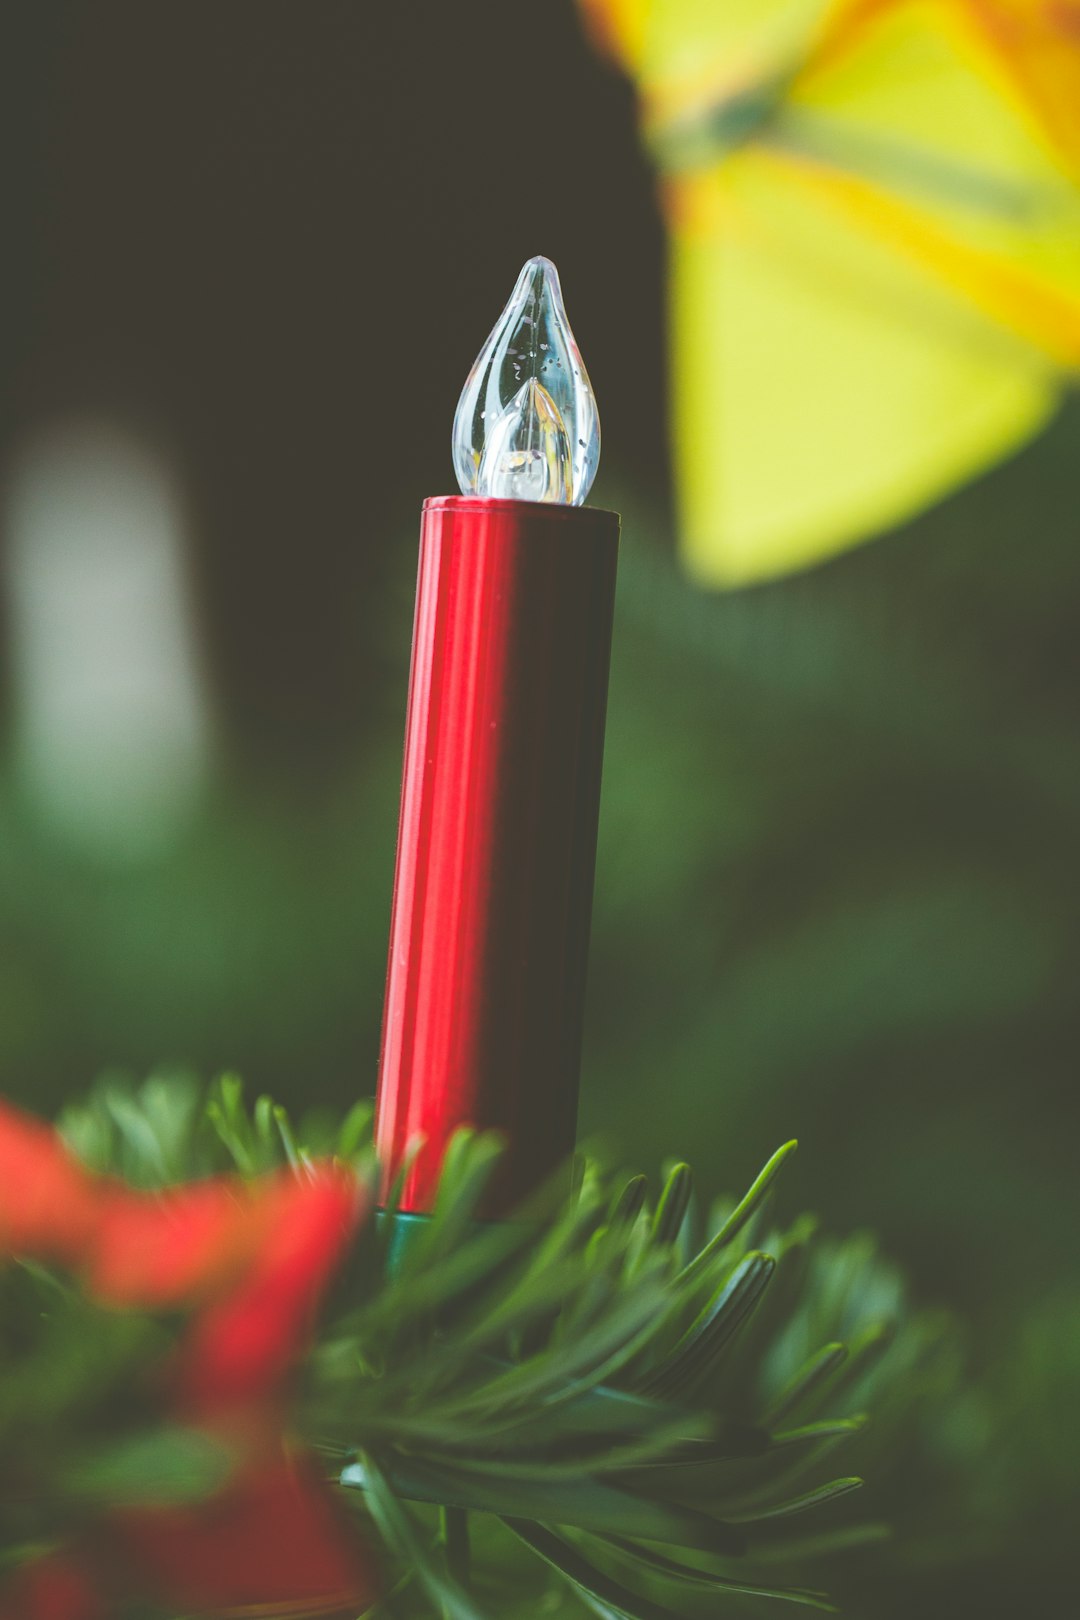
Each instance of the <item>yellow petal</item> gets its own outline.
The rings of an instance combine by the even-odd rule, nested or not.
[[[993,72],[1002,86],[1011,90],[1041,125],[1073,173],[1080,173],[1080,3],[1076,0],[961,0],[961,9],[972,40],[972,49],[984,55],[987,73]]]
[[[1007,97],[976,51],[968,7],[917,0],[872,6],[863,2],[861,30],[847,29],[844,50],[833,47],[809,64],[792,88],[772,134],[778,146],[805,157],[804,179],[817,191],[823,207],[821,229],[832,230],[838,209],[941,277],[955,292],[1041,349],[1065,369],[1080,366],[1080,195],[1032,110]],[[977,14],[988,17],[995,7],[987,0]]]
[[[643,62],[646,31],[652,0],[578,0],[586,28],[598,48],[631,73],[639,69]]]
[[[834,0],[578,0],[591,33],[640,85],[647,123],[687,114],[698,103],[706,105],[744,85],[768,80],[802,61]]]
[[[855,226],[842,220],[826,235],[812,197],[765,155],[748,151],[696,185],[713,196],[678,198],[670,271],[674,448],[684,557],[697,578],[712,584],[745,584],[813,563],[912,514],[1034,434],[1055,405],[1054,372],[1032,352]]]
[[[1023,442],[1054,408],[1063,376],[1080,361],[1080,0],[582,0],[617,23],[617,53],[641,84],[646,129],[685,128],[748,88],[775,87],[776,103],[754,98],[740,148],[670,176],[672,381],[675,451],[685,555],[700,579],[739,584],[812,563],[917,511]],[[670,150],[700,155],[701,141]]]

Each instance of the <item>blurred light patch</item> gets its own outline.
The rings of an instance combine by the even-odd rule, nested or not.
[[[20,781],[48,830],[94,859],[125,863],[157,857],[177,839],[196,811],[207,784],[210,760],[210,729],[199,668],[185,562],[184,522],[172,475],[164,460],[132,435],[110,424],[91,419],[48,426],[25,443],[11,470],[6,494],[16,769]]]

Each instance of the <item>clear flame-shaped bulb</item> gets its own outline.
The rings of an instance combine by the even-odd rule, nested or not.
[[[583,504],[593,483],[599,459],[600,433],[594,393],[565,313],[557,271],[551,261],[538,255],[524,264],[511,297],[470,372],[456,410],[453,434],[454,467],[462,494],[574,505]]]

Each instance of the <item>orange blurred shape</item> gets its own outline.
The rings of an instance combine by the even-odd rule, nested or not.
[[[0,1595],[0,1620],[99,1620],[111,1597],[150,1597],[194,1614],[291,1616],[353,1613],[371,1603],[377,1590],[370,1559],[339,1519],[329,1489],[309,1459],[290,1445],[286,1427],[285,1378],[305,1352],[314,1311],[370,1200],[354,1172],[329,1161],[248,1181],[232,1175],[150,1194],[84,1170],[52,1128],[0,1102],[0,1253],[62,1266],[78,1275],[88,1296],[107,1308],[190,1312],[190,1320],[164,1376],[169,1413],[223,1443],[234,1464],[222,1488],[195,1506],[156,1505],[111,1510],[85,1546],[16,1571]]]

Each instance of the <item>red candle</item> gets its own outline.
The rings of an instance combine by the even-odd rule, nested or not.
[[[454,432],[460,482],[480,493],[430,499],[423,510],[401,808],[376,1125],[385,1195],[412,1151],[398,1207],[411,1214],[430,1210],[447,1142],[461,1124],[500,1131],[507,1146],[486,1212],[506,1211],[568,1159],[573,1149],[618,537],[617,515],[581,505],[598,454],[598,429],[587,379],[563,313],[553,266],[531,260],[467,383]],[[521,488],[537,499],[505,498]]]

